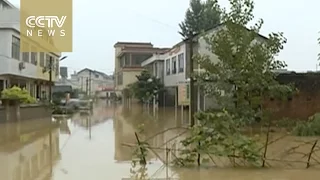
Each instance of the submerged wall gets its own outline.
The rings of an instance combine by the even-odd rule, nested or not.
[[[0,106],[0,123],[14,122],[23,121],[34,120],[38,120],[42,119],[45,121],[51,121],[52,109],[49,107],[44,105],[36,104],[25,105],[21,105],[15,101],[2,100],[2,104]]]

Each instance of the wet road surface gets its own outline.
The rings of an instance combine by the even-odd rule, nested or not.
[[[66,118],[61,120],[60,123],[52,127],[48,123],[38,120],[13,125],[0,125],[1,133],[0,180],[40,180],[49,179],[50,174],[52,180],[86,180],[90,179],[99,180],[119,180],[130,177],[131,159],[133,148],[124,146],[123,143],[132,144],[136,143],[134,132],[138,130],[140,123],[144,124],[146,137],[149,137],[157,133],[166,129],[179,126],[183,127],[188,125],[188,113],[175,112],[173,109],[160,109],[158,114],[155,118],[152,113],[143,113],[142,107],[134,107],[130,110],[124,108],[120,105],[114,106],[101,103],[95,107],[93,115],[89,116],[83,116],[77,115],[70,119]],[[318,179],[320,172],[318,169],[262,169],[258,170],[246,169],[176,169],[172,170],[164,166],[162,162],[166,158],[165,152],[151,153],[148,158],[149,162],[147,172],[150,177],[168,179],[170,177],[183,180],[191,180],[198,179],[205,180],[209,179],[224,180],[295,180],[302,179],[309,180]],[[181,128],[157,135],[150,140],[151,146],[163,146],[164,143],[173,137],[182,132]],[[20,134],[16,134],[18,127]],[[50,144],[53,148],[50,152]]]

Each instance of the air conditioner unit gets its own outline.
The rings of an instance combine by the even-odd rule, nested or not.
[[[19,62],[19,70],[21,70],[25,69],[25,63],[23,62]]]

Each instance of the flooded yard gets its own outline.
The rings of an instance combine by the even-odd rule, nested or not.
[[[173,149],[179,148],[179,142],[185,135],[185,129],[174,128],[188,126],[188,113],[169,109],[159,109],[158,114],[147,113],[140,107],[136,106],[129,109],[124,108],[120,105],[116,106],[105,103],[96,104],[92,116],[82,115],[76,115],[71,118],[58,118],[60,123],[52,126],[39,120],[8,125],[0,124],[1,134],[0,141],[1,145],[0,168],[1,175],[0,180],[85,180],[89,179],[102,180],[119,180],[131,177],[130,171],[133,148],[124,145],[137,143],[134,132],[138,131],[140,125],[144,123],[145,137],[154,137],[149,140],[150,146],[157,147],[169,147]],[[178,152],[167,153],[163,150],[158,149],[154,153],[150,152],[147,158],[149,162],[146,171],[150,179],[172,179],[191,180],[195,179],[204,180],[215,179],[220,180],[312,180],[320,176],[320,172],[317,166],[312,166],[306,170],[306,163],[299,162],[288,165],[282,162],[271,162],[273,168],[257,169],[211,168],[191,169],[167,167],[163,164],[173,159]],[[286,136],[279,140],[280,134],[273,133],[270,139],[279,139],[277,143],[269,145],[267,157],[272,160],[281,157],[286,160],[297,161],[306,161],[307,158],[298,153],[288,153],[290,148],[307,141],[314,142],[316,137],[308,139]],[[312,143],[306,143],[293,150],[296,152],[311,150]],[[317,164],[317,152],[310,163]]]

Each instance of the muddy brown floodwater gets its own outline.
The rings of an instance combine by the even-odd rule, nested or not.
[[[146,137],[154,136],[149,142],[152,147],[168,147],[174,149],[179,147],[179,141],[184,135],[182,129],[174,129],[174,127],[188,126],[188,113],[172,109],[160,109],[155,116],[150,108],[150,113],[139,106],[132,106],[130,110],[119,105],[116,106],[102,102],[95,106],[93,114],[89,116],[83,115],[76,115],[71,118],[56,118],[61,122],[53,125],[46,121],[40,120],[0,125],[0,180],[86,180],[90,179],[97,180],[119,180],[129,178],[130,172],[133,147],[124,146],[124,144],[136,144],[134,133],[143,122]],[[302,165],[278,166],[276,162],[272,168],[258,169],[212,168],[192,169],[175,169],[164,166],[164,162],[172,160],[176,154],[156,151],[148,156],[147,174],[150,179],[170,179],[192,180],[196,179],[203,180],[299,180],[312,180],[320,178],[320,172],[316,165],[305,170],[305,164],[302,160],[296,163]],[[275,143],[271,146],[268,156],[274,158],[282,154],[283,159],[289,159],[284,150],[293,144],[299,142],[301,138],[291,141],[294,137],[287,136],[279,141],[279,147]],[[172,129],[155,136],[157,133],[172,128]],[[311,147],[306,147],[300,151],[308,151]],[[295,160],[302,157],[294,156]],[[317,138],[313,138],[306,141],[311,141]],[[274,134],[272,138],[279,137]],[[173,138],[179,135],[177,139]],[[170,140],[170,143],[165,143]]]

